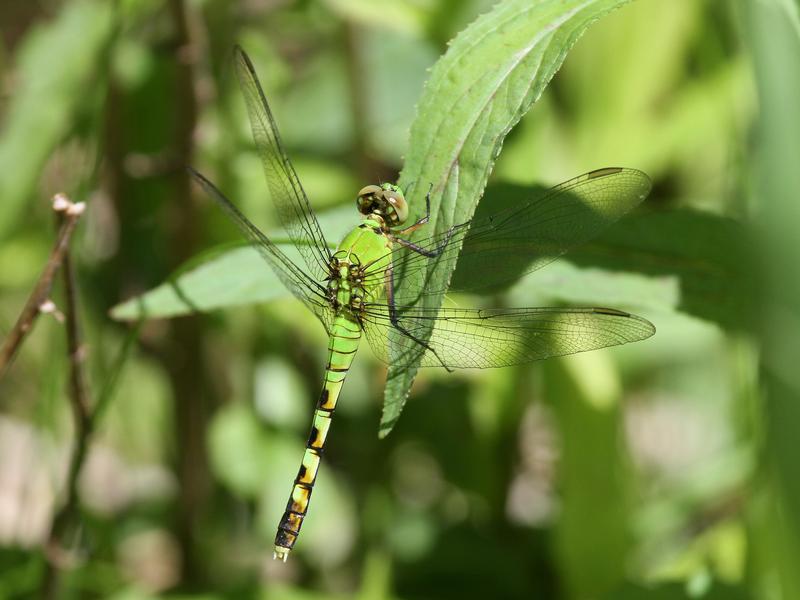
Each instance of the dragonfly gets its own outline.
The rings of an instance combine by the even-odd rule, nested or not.
[[[250,58],[238,46],[234,52],[234,64],[270,195],[280,221],[299,256],[293,259],[254,225],[205,176],[190,168],[190,173],[208,195],[218,203],[291,292],[321,321],[329,337],[323,384],[305,451],[274,541],[274,558],[286,561],[297,540],[306,515],[337,402],[362,337],[366,337],[377,357],[394,366],[427,366],[448,369],[502,367],[642,340],[654,334],[654,325],[639,316],[611,308],[433,308],[420,300],[448,293],[425,278],[431,267],[465,270],[474,290],[542,268],[576,245],[588,240],[641,202],[650,191],[650,179],[638,169],[605,168],[588,172],[485,218],[476,218],[411,242],[410,234],[423,229],[430,219],[431,188],[425,196],[425,214],[409,225],[409,205],[401,188],[394,184],[367,185],[356,194],[356,206],[362,220],[334,247],[329,245],[282,143],[276,124]],[[411,293],[399,285],[400,277],[420,277],[423,285]]]

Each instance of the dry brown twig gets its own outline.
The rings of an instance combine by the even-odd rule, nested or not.
[[[57,194],[53,199],[52,207],[58,218],[58,230],[56,240],[47,262],[17,321],[0,349],[0,379],[4,375],[34,324],[39,314],[50,314],[65,327],[70,374],[69,383],[69,398],[75,426],[74,444],[70,453],[64,502],[54,515],[44,549],[46,560],[40,592],[42,598],[55,598],[60,596],[60,581],[62,572],[80,565],[81,557],[64,541],[79,511],[78,479],[86,458],[96,422],[113,393],[116,377],[111,377],[101,392],[96,406],[92,403],[84,370],[85,350],[81,340],[77,283],[70,254],[70,242],[77,223],[86,208],[84,202],[74,203],[65,194]],[[54,302],[49,298],[56,275],[60,268],[62,273],[64,286],[64,312],[59,311]],[[138,324],[122,348],[113,371],[118,374],[136,337]]]
[[[53,198],[53,209],[59,217],[59,224],[57,240],[49,260],[14,329],[13,336],[6,344],[8,361],[3,366],[8,364],[40,313],[53,314],[58,321],[65,324],[70,375],[69,397],[75,425],[75,443],[70,456],[66,487],[66,500],[54,516],[45,548],[47,559],[41,595],[48,598],[58,596],[60,572],[77,564],[71,552],[62,546],[63,537],[78,507],[77,481],[86,456],[93,428],[92,409],[83,366],[85,353],[81,343],[77,286],[70,254],[69,243],[76,224],[85,209],[84,203],[73,203],[62,193]],[[64,313],[59,312],[52,300],[48,299],[55,276],[60,267],[63,275],[65,298]]]
[[[74,423],[74,443],[71,449],[65,487],[64,501],[54,515],[44,549],[46,561],[42,577],[40,596],[47,599],[61,597],[61,575],[65,571],[74,569],[81,565],[85,557],[80,551],[76,535],[81,525],[78,480],[87,457],[97,422],[111,398],[119,373],[137,336],[139,324],[131,331],[116,360],[112,369],[113,374],[102,387],[97,397],[97,402],[93,404],[83,365],[87,355],[81,337],[78,287],[68,246],[61,254],[61,268],[64,286],[64,314],[59,313],[52,302],[48,300],[40,306],[40,312],[50,312],[65,325],[69,370],[69,397]],[[85,210],[82,205],[69,203],[67,199],[67,205],[60,202],[55,208],[59,215],[59,233],[71,221],[76,219]]]
[[[53,198],[52,207],[60,219],[56,240],[47,262],[19,317],[0,350],[0,379],[5,374],[29,332],[40,314],[51,314],[66,327],[70,368],[70,397],[76,428],[76,443],[71,455],[67,483],[67,500],[55,516],[46,547],[48,559],[43,587],[43,597],[54,597],[58,589],[58,573],[69,563],[69,553],[59,550],[59,540],[77,506],[77,478],[84,461],[92,428],[90,403],[83,368],[83,353],[80,341],[76,285],[69,250],[71,239],[78,221],[85,210],[85,203],[73,203],[65,194],[58,194]],[[56,274],[60,268],[63,272],[66,299],[64,315],[59,311],[54,302],[49,298]]]
[[[70,460],[67,478],[67,491],[65,503],[55,516],[51,532],[50,547],[58,543],[61,531],[68,523],[77,507],[78,496],[77,491],[77,480],[85,459],[93,429],[93,411],[83,366],[86,352],[81,342],[77,286],[69,249],[64,252],[62,268],[65,300],[65,328],[67,340],[67,350],[70,369],[70,382],[69,395],[75,427],[75,443]]]
[[[85,202],[73,203],[63,194],[57,194],[53,199],[53,210],[58,214],[62,215],[62,222],[53,248],[44,269],[14,326],[6,338],[0,351],[0,379],[4,376],[25,338],[32,328],[38,315],[42,313],[52,313],[58,319],[60,314],[49,297],[55,275],[62,264],[67,253],[72,235],[76,225],[85,208]]]

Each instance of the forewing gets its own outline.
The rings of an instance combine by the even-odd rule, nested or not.
[[[437,258],[428,258],[417,252],[398,246],[387,259],[373,266],[367,276],[367,282],[379,279],[391,260],[396,276],[408,277],[419,269],[427,270],[433,260],[437,268],[449,268],[458,263],[450,288],[455,291],[472,291],[494,288],[513,281],[522,275],[542,268],[572,248],[591,239],[641,202],[648,195],[651,185],[648,176],[641,171],[623,168],[604,168],[587,173],[549,189],[517,205],[457,226],[452,230],[415,242],[425,250],[443,249]],[[412,304],[421,295],[444,294],[447,290],[424,286],[421,292],[395,297],[398,303]]]
[[[326,276],[331,254],[321,229],[295,171],[282,145],[276,124],[250,59],[240,47],[235,48],[236,71],[245,100],[255,143],[263,166],[271,198],[281,222],[293,243],[297,246],[311,273],[319,281]]]
[[[308,306],[321,321],[328,332],[332,318],[331,310],[327,301],[326,289],[301,269],[264,234],[237,209],[214,185],[200,173],[189,167],[189,172],[206,192],[211,196],[253,245],[278,276],[289,291]]]
[[[643,318],[618,310],[603,308],[560,308],[470,309],[444,308],[434,312],[418,308],[399,308],[400,325],[413,336],[422,336],[432,329],[427,349],[407,335],[387,335],[392,326],[387,305],[369,304],[361,321],[371,347],[380,359],[394,366],[406,366],[422,355],[422,366],[457,368],[491,368],[526,363],[555,356],[565,355],[633,342],[648,338],[655,332],[654,326]]]

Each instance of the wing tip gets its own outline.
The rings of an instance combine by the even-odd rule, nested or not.
[[[640,199],[644,199],[649,193],[652,188],[652,181],[648,174],[639,169],[631,167],[604,167],[587,172],[585,176],[587,180],[597,179],[622,173],[638,178],[641,182],[643,190]]]
[[[216,186],[207,178],[201,173],[189,165],[185,165],[184,168],[193,179],[203,187],[207,189],[210,188],[216,190]]]
[[[251,77],[256,78],[255,68],[250,58],[241,45],[235,44],[232,52],[234,63],[237,65],[244,68]]]
[[[644,327],[642,334],[644,335],[636,340],[639,341],[652,337],[657,331],[655,325],[648,320],[638,315],[617,309],[605,307],[595,307],[591,310],[596,314],[605,315],[629,319],[638,323]]]

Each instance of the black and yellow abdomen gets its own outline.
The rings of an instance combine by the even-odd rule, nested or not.
[[[322,392],[315,409],[313,421],[302,462],[294,482],[293,488],[275,538],[274,556],[285,561],[296,541],[308,509],[310,499],[332,419],[343,383],[351,365],[361,337],[361,326],[354,308],[354,296],[364,300],[375,300],[383,294],[383,282],[377,281],[365,286],[359,282],[359,271],[366,265],[374,265],[390,256],[392,242],[367,220],[345,237],[334,255],[329,291],[335,300],[336,313],[329,334],[328,355]]]

